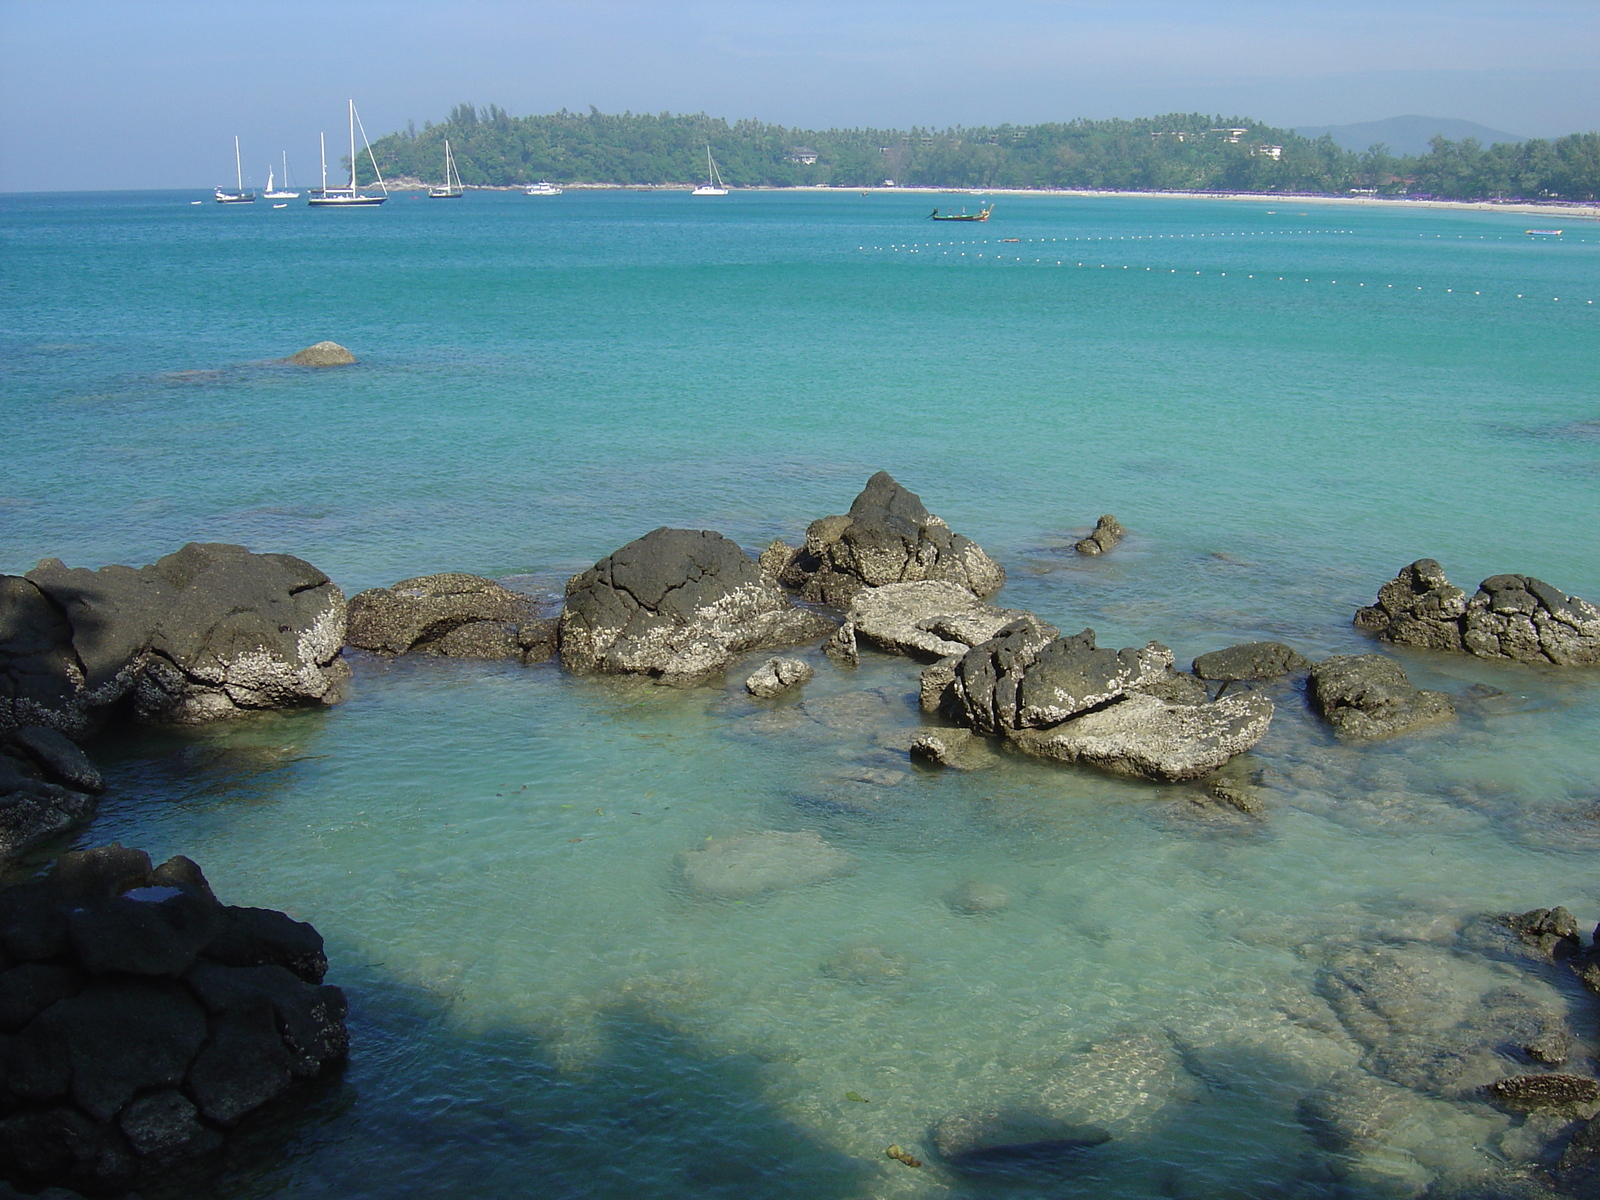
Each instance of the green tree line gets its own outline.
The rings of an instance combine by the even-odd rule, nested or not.
[[[1354,190],[1460,199],[1515,198],[1600,199],[1600,133],[1491,145],[1436,138],[1425,156],[1394,156],[1380,144],[1361,154],[1342,149],[1328,136],[1313,140],[1245,118],[1192,114],[979,128],[806,130],[698,115],[570,112],[514,118],[499,107],[461,104],[443,122],[388,135],[372,145],[383,174],[435,182],[443,175],[443,142],[448,138],[463,181],[469,186],[508,186],[544,179],[559,183],[680,185],[705,179],[707,145],[730,186],[877,186],[891,179],[904,186],[964,188],[1059,188],[1344,193]]]

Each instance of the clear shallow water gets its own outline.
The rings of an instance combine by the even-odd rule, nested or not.
[[[1365,648],[1348,619],[1402,563],[1430,554],[1465,588],[1494,571],[1529,571],[1581,596],[1600,597],[1600,232],[1574,226],[1561,244],[1529,242],[1524,216],[1167,200],[1003,197],[990,224],[957,231],[922,221],[932,197],[750,194],[707,205],[675,194],[474,195],[451,207],[398,198],[376,213],[192,207],[179,194],[0,198],[7,471],[0,479],[0,569],[148,561],[193,538],[306,556],[351,591],[438,569],[524,575],[545,589],[656,524],[717,528],[753,550],[847,505],[871,471],[885,467],[1011,572],[1001,600],[1117,645],[1162,639],[1180,659],[1251,637],[1279,637],[1314,655]],[[1437,941],[1464,915],[1563,903],[1595,922],[1600,677],[1407,654],[1413,680],[1457,692],[1488,685],[1452,730],[1360,751],[1334,746],[1291,691],[1252,761],[1265,785],[1265,820],[1219,819],[1176,791],[1013,760],[968,776],[913,769],[896,732],[916,724],[914,665],[883,657],[845,673],[822,661],[802,703],[753,704],[737,684],[680,692],[495,665],[357,660],[353,697],[338,709],[99,745],[114,786],[82,844],[115,840],[196,858],[227,901],[284,907],[319,926],[353,1009],[354,1058],[312,1125],[265,1133],[265,1155],[238,1165],[225,1195],[906,1196],[1363,1196],[1499,1153],[1507,1122],[1474,1105],[1434,1110],[1425,1144],[1355,1167],[1315,1143],[1297,1117],[1302,1098],[1361,1055],[1315,990],[1338,947]],[[1013,1101],[1090,1116],[1119,1136],[1066,1181],[983,1183],[882,1158],[892,1141],[927,1159],[927,1129],[942,1116]],[[710,838],[763,829],[814,830],[855,857],[851,875],[741,904],[696,900],[683,886],[677,856]],[[325,336],[351,346],[363,364],[320,374],[268,362]],[[1078,561],[1070,539],[1107,510],[1134,533],[1106,560]],[[943,897],[969,879],[1004,887],[1004,912],[962,916]],[[1506,970],[1459,959],[1463,980]]]

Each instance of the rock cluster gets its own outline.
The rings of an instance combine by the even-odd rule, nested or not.
[[[346,606],[342,592],[311,564],[286,554],[254,554],[237,545],[191,543],[149,566],[73,569],[49,559],[23,577],[0,577],[0,729],[43,724],[78,739],[96,729],[113,706],[126,705],[137,721],[193,725],[250,710],[332,702],[349,671],[339,657],[344,640]]]
[[[1334,656],[1315,665],[1310,672],[1310,691],[1314,703],[1342,740],[1371,741],[1407,734],[1455,720],[1455,703],[1444,693],[1413,688],[1400,664],[1380,654]]]
[[[1076,542],[1073,547],[1078,553],[1090,556],[1097,556],[1111,549],[1120,542],[1125,535],[1125,531],[1115,517],[1106,513],[1099,518],[1092,532],[1086,537]]]
[[[485,578],[465,573],[445,573],[406,579],[391,586],[361,592],[350,598],[346,642],[353,647],[391,655],[415,653],[474,659],[520,658],[524,663],[543,661],[554,653],[556,621],[540,617],[536,600]]]
[[[937,580],[956,584],[979,597],[990,595],[1004,585],[1005,571],[974,542],[952,531],[944,521],[929,513],[917,496],[897,483],[886,471],[873,475],[846,515],[825,517],[809,525],[805,545],[778,569],[780,581],[806,598],[846,609],[860,589],[921,580]]]
[[[1507,574],[1486,578],[1472,598],[1449,582],[1437,561],[1425,558],[1409,565],[1380,589],[1376,604],[1357,610],[1354,625],[1392,643],[1470,654],[1485,658],[1572,665],[1600,665],[1600,609],[1530,576]]]
[[[692,681],[724,669],[738,652],[790,645],[824,636],[835,628],[831,621],[794,605],[768,575],[736,544],[716,532],[660,528],[621,548],[569,581],[557,636],[562,664],[571,671],[650,675],[667,682]]]
[[[47,875],[0,893],[0,1174],[16,1187],[66,1186],[90,1194],[118,1193],[175,1161],[213,1151],[248,1114],[342,1060],[346,1056],[345,999],[340,989],[320,983],[327,966],[320,936],[309,926],[272,910],[223,906],[194,862],[178,856],[153,869],[146,853],[115,846],[63,855]]]
[[[1068,638],[1032,616],[1024,616],[962,655],[935,663],[924,672],[925,707],[935,707],[964,727],[1002,738],[1025,753],[1072,762],[1082,761],[1113,772],[1177,782],[1205,775],[1258,742],[1269,725],[1274,706],[1268,697],[1250,694],[1207,703],[1202,695],[1170,700],[1158,692],[1182,696],[1175,684],[1172,651],[1157,643],[1115,651],[1097,647],[1092,629]]]

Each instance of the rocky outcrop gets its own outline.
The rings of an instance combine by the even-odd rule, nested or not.
[[[938,1121],[932,1132],[932,1142],[939,1157],[951,1168],[964,1174],[981,1175],[1050,1174],[1071,1173],[1085,1154],[1113,1139],[1105,1128],[1064,1120],[1050,1113],[1019,1109],[1001,1109],[954,1115]]]
[[[23,853],[59,835],[93,815],[95,802],[86,783],[65,783],[58,773],[42,765],[14,742],[0,749],[0,866],[9,863]],[[79,771],[70,771],[75,776],[82,776]]]
[[[1177,782],[1202,776],[1254,745],[1264,734],[1274,710],[1265,696],[1240,696],[1207,704],[1194,681],[1174,676],[1172,651],[1158,643],[1115,651],[1097,647],[1092,629],[1064,638],[1054,628],[1027,614],[958,658],[946,658],[925,669],[921,690],[924,710],[937,710],[966,728],[1003,738],[1022,752],[1069,762],[1082,762],[1117,773]]]
[[[858,646],[862,640],[890,653],[936,658],[962,653],[994,636],[1002,627],[1029,614],[985,604],[964,586],[939,580],[924,580],[860,589],[851,600],[845,622],[826,646],[830,656],[854,663],[859,657]]]
[[[660,528],[628,544],[568,582],[566,604],[559,622],[558,643],[563,666],[572,671],[647,675],[669,682],[695,680],[722,670],[738,652],[791,645],[824,636],[835,628],[832,622],[792,604],[773,580],[737,545],[716,532]]]
[[[921,580],[937,580],[956,584],[979,597],[990,595],[1004,585],[1004,570],[978,546],[926,510],[919,498],[896,482],[886,471],[873,475],[846,515],[822,518],[809,526],[805,544],[778,572],[782,584],[799,590],[805,598],[845,609],[860,589]]]
[[[1334,656],[1315,665],[1310,672],[1310,693],[1315,704],[1341,739],[1349,741],[1372,741],[1408,734],[1456,720],[1455,705],[1447,694],[1413,688],[1400,664],[1380,654]]]
[[[814,677],[814,668],[799,658],[775,657],[770,659],[748,677],[745,683],[746,691],[758,698],[771,698],[804,684]]]
[[[1264,641],[1238,645],[1198,656],[1192,663],[1193,674],[1203,680],[1228,683],[1251,680],[1270,680],[1310,669],[1311,662],[1286,644],[1273,641]]]
[[[556,621],[540,617],[536,599],[510,590],[488,579],[465,573],[446,573],[406,579],[389,587],[366,590],[350,598],[346,639],[349,646],[390,655],[417,653],[451,657],[493,659],[517,658],[526,663],[542,661],[554,653]]]
[[[3,577],[0,588],[0,729],[42,724],[77,739],[94,730],[113,706],[125,705],[135,720],[192,725],[252,710],[334,702],[349,669],[339,658],[344,639],[346,605],[342,593],[314,566],[286,554],[253,554],[235,545],[191,543],[149,566],[75,569],[47,559],[25,577]]]
[[[771,830],[708,840],[705,846],[682,854],[680,862],[686,884],[694,893],[708,898],[747,899],[767,892],[798,887],[852,871],[854,857],[830,844],[813,831],[789,832]]]
[[[1507,574],[1486,578],[1472,598],[1450,584],[1438,562],[1423,558],[1402,569],[1396,578],[1380,588],[1376,604],[1357,610],[1354,625],[1393,643],[1431,649],[1464,652],[1485,658],[1570,665],[1600,665],[1600,609],[1530,576]]]
[[[0,892],[0,1049],[0,1173],[16,1188],[66,1186],[91,1195],[119,1193],[180,1160],[211,1152],[250,1113],[342,1060],[346,1055],[345,998],[338,988],[321,984],[327,965],[317,931],[278,912],[221,905],[194,862],[178,856],[153,869],[147,854],[115,846],[63,855],[44,877]]]
[[[1082,555],[1097,556],[1111,549],[1120,542],[1125,535],[1125,531],[1115,517],[1109,514],[1100,516],[1091,534],[1073,544],[1075,551]]]
[[[312,345],[281,361],[288,364],[312,367],[324,367],[355,364],[359,361],[347,348],[333,341],[323,341]]]

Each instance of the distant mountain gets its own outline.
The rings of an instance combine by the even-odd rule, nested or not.
[[[1473,137],[1485,146],[1497,143],[1519,143],[1528,140],[1522,136],[1492,129],[1466,120],[1408,115],[1383,120],[1334,126],[1297,126],[1293,132],[1314,140],[1328,133],[1340,147],[1359,153],[1376,143],[1385,143],[1392,154],[1421,156],[1428,153],[1428,143],[1433,137],[1441,135],[1454,142]]]

